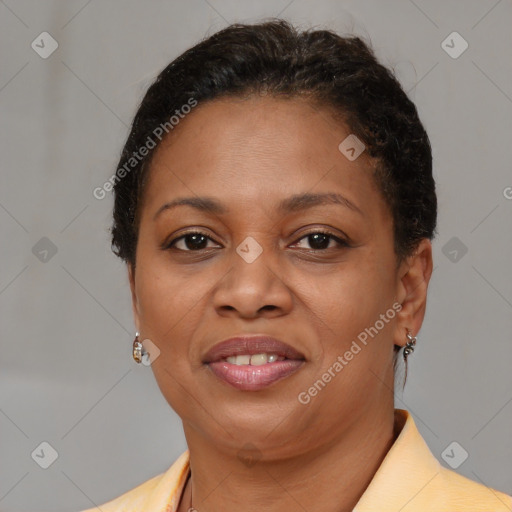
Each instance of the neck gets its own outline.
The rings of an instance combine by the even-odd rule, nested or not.
[[[358,502],[395,440],[399,432],[395,430],[393,408],[387,408],[372,414],[364,414],[337,438],[312,450],[289,459],[267,461],[263,458],[253,464],[242,465],[238,458],[228,455],[220,448],[198,436],[196,431],[185,428],[190,454],[191,475],[184,490],[178,512],[185,512],[191,509],[201,512],[233,512],[241,510],[245,512],[259,512],[263,507],[266,512],[315,510],[315,512],[350,512]]]

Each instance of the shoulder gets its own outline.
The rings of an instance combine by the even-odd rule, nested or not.
[[[154,491],[164,474],[164,472],[152,478],[132,489],[120,496],[106,503],[96,507],[82,511],[80,512],[134,512],[140,510],[147,498]]]
[[[407,410],[395,409],[395,428],[399,434],[354,510],[358,512],[392,511],[411,512],[427,511],[432,512],[512,512],[512,497],[504,493],[487,486],[484,482],[477,482],[441,465],[440,461],[435,457],[417,428],[413,418]]]
[[[184,484],[188,475],[189,465],[189,452],[187,450],[175,461],[167,471],[153,477],[118,497],[108,502],[80,512],[149,512],[153,510],[159,510],[168,505],[173,505],[179,501]]]
[[[468,478],[444,467],[441,467],[438,477],[439,490],[444,496],[446,506],[449,506],[451,510],[470,510],[462,507],[470,505],[472,510],[482,510],[497,512],[510,512],[512,509],[512,496],[506,494],[481,483]]]

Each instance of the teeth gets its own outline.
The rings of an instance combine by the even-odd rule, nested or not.
[[[264,353],[262,354],[256,354],[251,356],[250,363],[252,365],[257,366],[265,364],[268,362],[268,355]]]
[[[276,354],[272,354],[260,353],[262,354],[246,355],[240,355],[227,357],[226,360],[229,363],[237,365],[249,365],[258,366],[263,365],[269,362],[274,362],[280,359],[285,359],[280,357]]]
[[[227,358],[227,362],[238,365],[246,365],[250,364],[251,355],[238,355],[236,356],[232,356]]]

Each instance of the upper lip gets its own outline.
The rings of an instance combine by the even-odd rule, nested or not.
[[[275,338],[265,335],[256,335],[248,336],[244,335],[230,338],[220,342],[213,346],[207,353],[203,359],[203,363],[217,362],[231,356],[242,355],[251,355],[264,353],[271,354],[276,354],[288,359],[303,360],[305,359],[304,355],[289,345]]]

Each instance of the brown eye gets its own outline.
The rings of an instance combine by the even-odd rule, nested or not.
[[[172,248],[183,251],[196,251],[208,248],[208,243],[209,241],[213,242],[213,240],[205,234],[200,232],[191,232],[174,239],[170,242],[167,248],[169,249]]]
[[[296,246],[304,240],[309,244],[309,247],[299,247],[302,248],[314,250],[324,250],[337,247],[336,246],[348,247],[348,243],[330,233],[326,232],[316,231],[318,232],[313,232],[306,235],[301,238],[298,243],[294,244]]]

